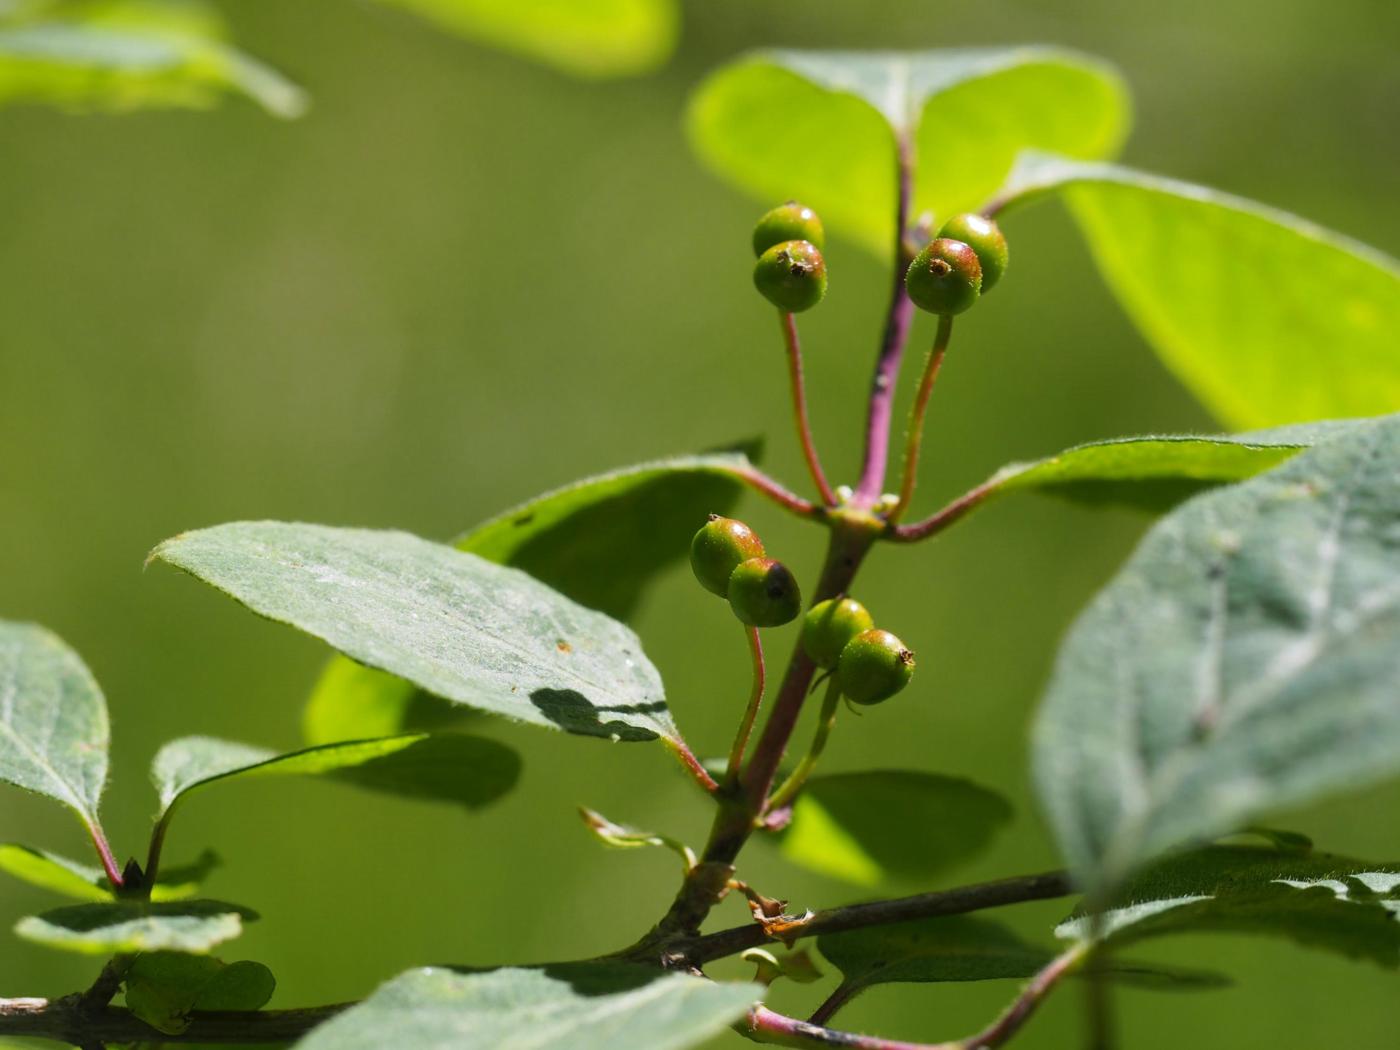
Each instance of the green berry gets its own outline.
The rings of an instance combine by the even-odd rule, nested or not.
[[[909,297],[920,309],[940,315],[953,315],[965,311],[976,302],[981,288],[981,267],[976,252],[965,242],[939,237],[932,241],[918,253],[908,269],[905,282]]]
[[[825,295],[827,284],[826,267],[820,251],[810,242],[803,240],[788,240],[772,246],[765,250],[756,264],[753,277],[755,286],[767,299],[780,309],[792,313],[802,312],[816,305]]]
[[[698,581],[708,590],[722,597],[727,596],[729,579],[735,568],[745,561],[764,556],[764,547],[758,536],[743,522],[711,514],[707,523],[694,535],[690,550],[691,567]]]
[[[801,596],[796,580],[788,569],[779,562],[765,557],[754,557],[738,565],[730,576],[728,584],[728,599],[733,612],[743,623],[756,627],[773,627],[788,623],[797,617],[801,609]]]
[[[828,669],[836,666],[843,650],[851,640],[874,626],[873,617],[862,604],[850,598],[843,597],[831,599],[818,603],[807,613],[803,624],[801,640],[806,653],[819,667]]]
[[[842,651],[837,666],[837,675],[842,693],[854,703],[865,705],[877,704],[895,695],[908,684],[915,667],[914,654],[892,633],[877,628],[862,633],[849,642]]]
[[[939,231],[938,237],[963,242],[970,246],[978,257],[981,270],[981,291],[984,295],[997,283],[1005,272],[1009,261],[1009,251],[1006,238],[993,220],[976,213],[966,213],[952,217]]]
[[[754,229],[752,242],[755,256],[760,256],[771,247],[786,241],[799,240],[807,241],[820,250],[825,247],[824,230],[821,220],[813,210],[798,202],[791,200],[767,212],[760,218]]]

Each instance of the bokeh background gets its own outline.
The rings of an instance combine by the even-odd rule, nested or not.
[[[200,732],[284,748],[298,744],[300,704],[325,655],[318,642],[263,622],[168,568],[140,569],[151,545],[184,528],[258,516],[402,528],[442,538],[534,493],[604,468],[766,433],[773,473],[800,482],[771,310],[749,289],[748,227],[761,208],[712,179],[690,156],[679,122],[688,90],[709,69],[750,45],[918,47],[1045,41],[1096,52],[1121,64],[1138,98],[1128,162],[1257,197],[1394,252],[1400,243],[1396,196],[1399,9],[1383,0],[1197,0],[1128,6],[1108,0],[909,2],[691,0],[674,61],[653,76],[591,85],[446,36],[386,9],[339,0],[242,0],[224,5],[241,44],[306,84],[316,103],[305,120],[283,124],[238,101],[211,112],[75,118],[39,108],[0,111],[0,617],[43,621],[83,653],[109,694],[116,741],[106,820],[120,852],[140,851],[154,800],[143,771],[163,739]],[[225,954],[268,962],[283,1006],[355,997],[413,963],[542,961],[594,954],[636,937],[669,900],[677,874],[667,854],[605,852],[580,827],[575,804],[699,842],[708,808],[660,751],[482,722],[525,755],[521,787],[478,816],[302,780],[231,785],[194,801],[174,827],[172,859],[214,844],[226,859],[209,892],[256,907],[265,917]],[[945,878],[948,884],[1054,866],[1055,856],[1028,789],[1025,731],[1059,634],[1147,524],[1132,513],[1091,513],[1042,497],[1016,497],[981,513],[934,545],[878,553],[861,594],[921,652],[916,687],[838,734],[827,769],[903,767],[965,774],[1007,792],[1020,816],[987,856]],[[1001,464],[1103,436],[1212,427],[1123,319],[1057,205],[1040,206],[1008,221],[1016,263],[1002,289],[963,327],[935,403],[923,501],[955,493]],[[1120,996],[1124,1047],[1395,1047],[1396,975],[1274,941],[1217,936],[1172,940],[1139,955],[1234,973],[1236,989],[1183,996],[1128,991]],[[723,748],[746,686],[745,650],[724,606],[701,594],[680,564],[654,590],[635,622],[697,750]],[[804,326],[816,428],[833,473],[850,476],[887,278],[858,248],[831,246],[832,294]],[[965,1034],[1001,1007],[1013,985],[877,988],[841,1016],[841,1025],[926,1040]],[[1387,787],[1276,818],[1334,850],[1400,859],[1400,789]],[[91,979],[98,963],[13,941],[0,950],[0,992],[59,995]],[[82,830],[50,804],[7,790],[0,802],[0,837],[84,855]],[[744,874],[767,892],[819,907],[868,893],[793,869],[760,843],[744,859]],[[819,538],[751,499],[742,510],[784,559],[811,576]],[[1064,989],[1016,1045],[1046,1048],[1074,1045],[1080,991]],[[0,882],[0,924],[52,903],[44,893]],[[1045,937],[1063,902],[1006,911],[1027,935]],[[715,918],[727,926],[747,914],[732,901]],[[778,993],[777,1005],[816,1001],[807,991]]]

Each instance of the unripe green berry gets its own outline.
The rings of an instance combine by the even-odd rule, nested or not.
[[[851,640],[874,626],[873,617],[862,604],[848,597],[828,599],[815,605],[804,617],[801,640],[806,653],[820,668],[829,669],[835,667],[843,650]]]
[[[895,695],[908,684],[915,667],[914,654],[891,632],[872,628],[855,637],[842,651],[837,667],[837,676],[842,693],[854,703],[865,705],[877,704]]]
[[[966,243],[977,255],[981,270],[981,293],[985,294],[997,283],[1005,272],[1009,261],[1009,251],[1006,238],[993,220],[976,213],[965,213],[952,217],[939,231],[937,236]]]
[[[816,305],[825,295],[827,284],[826,267],[820,251],[810,242],[803,240],[788,240],[772,246],[765,250],[756,263],[753,277],[755,286],[766,298],[781,310],[794,313],[805,311]]]
[[[798,584],[789,570],[779,562],[765,557],[754,557],[738,565],[730,576],[728,584],[728,599],[733,612],[743,623],[756,627],[775,627],[794,620],[801,610],[801,598]]]
[[[825,247],[824,230],[821,220],[813,210],[798,202],[791,200],[767,212],[760,218],[754,229],[752,241],[755,256],[760,256],[771,247],[786,241],[799,240],[807,241],[820,250]]]
[[[919,309],[941,315],[953,315],[965,311],[976,302],[981,288],[981,267],[976,252],[965,242],[939,237],[932,241],[917,254],[906,274],[905,285],[910,298]]]
[[[722,597],[727,596],[730,577],[736,567],[749,559],[763,557],[764,547],[758,536],[743,522],[711,514],[707,523],[693,537],[690,550],[690,563],[696,579],[708,590]]]

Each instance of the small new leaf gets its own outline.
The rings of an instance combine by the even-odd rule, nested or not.
[[[187,1030],[193,1010],[228,1010],[251,1011],[261,1009],[270,999],[277,983],[268,967],[256,962],[244,961],[226,964],[216,958],[172,952],[147,952],[136,957],[128,968],[124,981],[125,1002],[134,1015],[164,1034],[177,1035]]]
[[[20,920],[14,931],[24,939],[59,949],[94,955],[104,955],[166,950],[200,955],[241,934],[244,922],[258,918],[252,910],[218,901],[202,900],[156,903],[134,900],[72,905]]]

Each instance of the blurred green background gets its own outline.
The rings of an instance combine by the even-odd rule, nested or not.
[[[1196,0],[1129,7],[1106,0],[979,3],[708,0],[686,3],[680,52],[655,76],[591,85],[445,36],[389,10],[337,0],[242,0],[225,5],[241,45],[297,77],[315,98],[305,120],[283,124],[238,101],[211,112],[76,118],[41,109],[0,111],[0,616],[46,623],[84,654],[108,693],[116,741],[106,820],[121,853],[140,851],[154,800],[143,770],[163,739],[200,732],[285,748],[298,744],[300,705],[325,655],[318,643],[261,621],[168,569],[140,570],[151,545],[185,528],[258,516],[402,528],[441,538],[541,490],[601,469],[764,432],[773,473],[800,482],[771,310],[749,288],[748,228],[761,207],[722,186],[691,159],[679,121],[687,91],[705,71],[750,45],[914,47],[1045,41],[1103,54],[1123,67],[1138,99],[1128,162],[1259,198],[1394,252],[1400,240],[1395,188],[1398,8],[1381,0]],[[520,789],[476,817],[308,781],[254,781],[207,793],[174,826],[172,860],[214,844],[227,860],[208,891],[258,908],[265,918],[225,955],[262,959],[279,975],[279,1006],[355,997],[412,963],[542,961],[597,953],[636,937],[667,903],[677,876],[667,854],[604,852],[582,830],[574,805],[700,842],[708,808],[658,747],[620,745],[483,722],[527,761]],[[1014,497],[929,546],[877,552],[861,595],[921,653],[916,689],[837,734],[828,769],[906,767],[964,774],[1008,792],[1021,814],[993,851],[947,884],[1050,867],[1056,858],[1027,791],[1025,729],[1060,631],[1130,548],[1146,520],[1126,513],[1093,514],[1041,497]],[[1213,425],[1153,359],[1101,286],[1065,216],[1050,204],[1010,218],[1015,264],[1001,291],[961,331],[935,403],[922,501],[953,494],[1001,464],[1095,437]],[[1139,954],[1232,972],[1237,989],[1187,996],[1122,993],[1124,1047],[1393,1047],[1400,1011],[1394,975],[1273,941],[1200,936]],[[746,690],[746,653],[729,614],[676,568],[656,589],[635,621],[696,750],[721,750]],[[828,252],[833,292],[804,325],[815,422],[832,473],[849,478],[888,277],[858,249],[837,241]],[[929,1040],[970,1032],[1013,994],[1012,985],[877,988],[840,1017],[841,1026]],[[1278,816],[1327,848],[1379,859],[1400,858],[1400,787]],[[98,963],[13,941],[0,954],[0,992],[58,995],[92,978]],[[0,805],[0,837],[83,855],[81,828],[52,805],[7,790]],[[742,873],[764,891],[815,907],[860,898],[862,891],[789,868],[761,842],[747,853]],[[780,555],[811,578],[820,539],[752,499],[742,511]],[[1074,1044],[1079,990],[1067,987],[1016,1045],[1051,1048]],[[52,903],[43,893],[0,882],[3,923]],[[1026,933],[1043,937],[1066,906],[1055,902],[1005,912]],[[803,989],[775,995],[776,1006],[816,1001]],[[731,901],[715,923],[743,922],[746,910]]]

